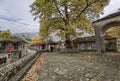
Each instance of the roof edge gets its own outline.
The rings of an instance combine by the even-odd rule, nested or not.
[[[111,18],[118,16],[120,16],[120,11],[113,13],[106,16],[97,20],[92,22],[93,24],[100,21]]]

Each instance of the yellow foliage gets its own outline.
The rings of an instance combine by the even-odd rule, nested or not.
[[[40,42],[38,37],[34,37],[32,40],[32,44]]]

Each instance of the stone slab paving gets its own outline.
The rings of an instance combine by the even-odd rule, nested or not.
[[[78,55],[76,53],[75,55],[69,54],[52,53],[48,53],[46,57],[45,58],[44,62],[40,68],[36,69],[37,76],[38,74],[38,80],[36,81],[120,81],[120,69],[113,66],[114,67],[107,65],[109,64],[101,63],[97,62],[97,61],[95,62],[91,60],[83,59]]]

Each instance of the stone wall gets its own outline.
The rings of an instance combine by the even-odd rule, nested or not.
[[[69,49],[67,48],[63,49],[63,48],[59,51],[61,52],[65,53],[63,52],[67,53],[65,52],[70,53],[75,53],[79,52],[78,48]]]
[[[21,58],[21,59],[17,61],[7,65],[1,68],[0,69],[0,81],[9,81],[9,79],[13,76],[22,68],[34,58],[36,57],[37,53],[38,52],[34,51],[29,50],[29,54],[23,58]]]

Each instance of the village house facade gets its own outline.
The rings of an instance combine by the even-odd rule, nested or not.
[[[40,51],[49,51],[53,52],[51,51],[58,52],[56,51],[61,52],[73,52],[88,51],[96,51],[96,45],[95,36],[92,36],[88,37],[80,37],[76,39],[75,39],[71,42],[72,44],[72,48],[70,49],[66,49],[65,46],[65,42],[61,41],[63,42],[60,41],[56,42],[48,42],[47,44],[43,43],[35,43],[31,45],[31,49],[34,49]],[[104,39],[105,43],[106,51],[112,51],[117,52],[117,39],[118,38],[107,35],[105,35]]]
[[[31,45],[30,48],[31,49],[35,50],[42,51],[46,50],[46,44],[42,43],[35,43]]]
[[[94,36],[89,36],[91,37],[81,37],[74,40],[73,40],[75,48],[76,48],[80,51],[95,51],[96,50],[96,46],[95,41],[96,43],[95,38]],[[106,35],[104,38],[106,51],[117,51],[117,38],[115,37],[111,37],[113,36]]]
[[[11,38],[0,39],[0,64],[7,63],[11,62],[12,58],[21,58],[21,57],[26,55],[27,53],[27,49],[29,46],[29,44],[24,40],[20,38],[15,37],[11,37]]]
[[[32,44],[30,48],[33,49],[40,51],[58,51],[58,48],[59,44],[55,42],[50,42],[46,43],[36,43]]]

